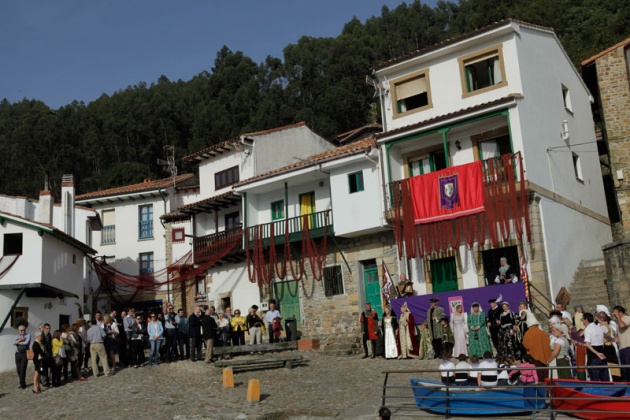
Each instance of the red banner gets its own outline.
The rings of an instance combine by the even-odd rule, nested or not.
[[[472,163],[448,168],[427,174],[413,177],[409,179],[414,211],[415,224],[429,223],[484,212],[484,199],[482,177],[482,161],[477,161]]]

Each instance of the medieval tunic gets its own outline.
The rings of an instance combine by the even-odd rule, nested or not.
[[[378,322],[378,317],[377,312],[373,310],[367,314],[364,312],[361,313],[360,322],[362,326],[363,338],[363,346],[366,357],[368,353],[367,348],[367,341],[369,340],[371,343],[372,353],[372,357],[375,357],[376,347],[376,342],[378,338],[377,330]]]
[[[441,357],[442,349],[442,343],[443,333],[441,324],[440,319],[444,317],[445,313],[443,308],[439,306],[432,307],[428,310],[427,321],[432,339],[432,345],[435,357]]]
[[[405,358],[418,355],[418,348],[415,330],[415,324],[413,316],[410,312],[405,312],[401,314],[398,323],[398,334],[400,349],[399,353],[401,358]]]
[[[431,333],[426,324],[424,322],[420,328],[419,351],[419,359],[432,359],[435,357],[432,345],[432,340]]]

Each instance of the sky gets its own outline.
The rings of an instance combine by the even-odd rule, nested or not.
[[[153,83],[163,74],[171,80],[189,80],[195,75],[211,68],[218,51],[226,44],[232,51],[241,51],[259,64],[269,55],[281,58],[284,46],[295,42],[303,35],[315,37],[335,37],[341,32],[343,25],[355,16],[363,22],[371,16],[380,16],[383,4],[394,10],[404,0],[88,0],[20,0],[1,2],[0,7],[0,97],[16,103],[24,98],[41,100],[54,109],[78,100],[87,103],[96,99],[104,93],[109,94],[140,82]],[[433,7],[437,0],[424,0]]]

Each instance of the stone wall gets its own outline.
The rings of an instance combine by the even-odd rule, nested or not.
[[[613,240],[618,240],[624,238],[630,238],[630,84],[624,46],[622,46],[596,59],[596,66],[601,105],[610,153],[612,174],[615,181],[617,171],[622,169],[625,182],[617,188],[618,203],[622,214],[621,228],[613,228]]]
[[[611,305],[620,305],[627,307],[630,300],[630,239],[623,239],[606,245],[603,247],[607,281],[608,294]]]

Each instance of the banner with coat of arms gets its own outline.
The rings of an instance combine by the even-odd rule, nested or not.
[[[411,196],[413,203],[415,223],[420,224],[446,220],[479,213],[484,211],[484,197],[482,177],[482,161],[467,164],[448,168],[427,174],[415,176],[409,179]]]

